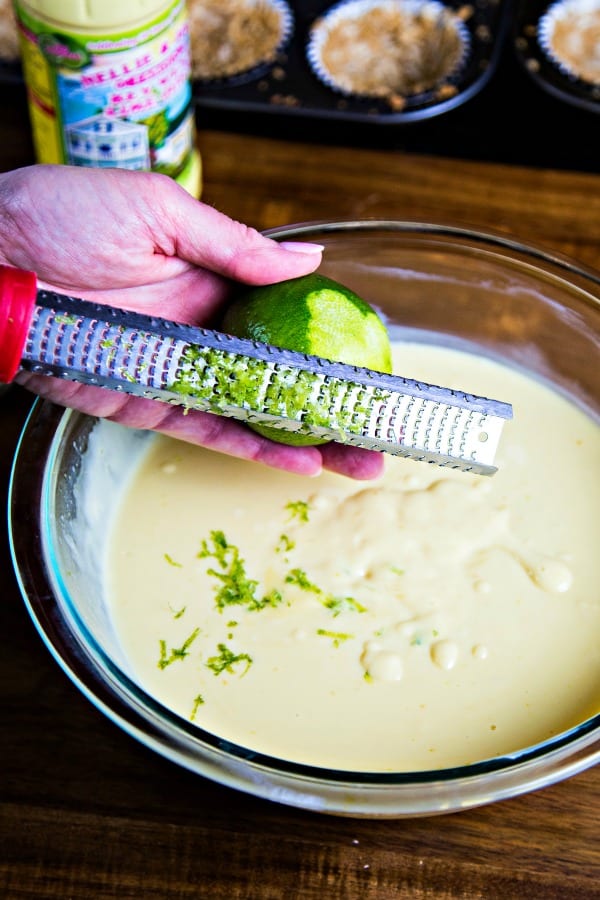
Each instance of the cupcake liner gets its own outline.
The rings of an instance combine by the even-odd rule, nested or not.
[[[225,4],[216,0],[188,0],[192,65],[192,80],[210,85],[211,87],[244,83],[261,77],[285,50],[294,30],[294,19],[292,11],[286,0],[240,0],[227,3],[232,16],[239,12],[239,22],[233,22],[238,34],[239,46],[235,47],[230,43],[219,43],[218,26],[226,15]],[[271,41],[272,31],[265,27],[264,34],[256,34],[246,20],[254,10],[259,17],[272,11],[279,16],[277,41]],[[262,37],[267,38],[263,54],[256,43]],[[229,34],[224,36],[230,40]]]
[[[307,58],[314,74],[330,89],[347,97],[381,98],[391,102],[441,89],[459,75],[468,57],[471,44],[469,31],[459,16],[437,0],[340,0],[313,24],[306,49]],[[388,27],[373,33],[373,14],[376,10],[393,17],[399,12],[406,16],[410,32],[401,48],[395,47]],[[328,42],[342,27],[345,33],[340,43],[339,54],[335,61],[341,63],[341,73],[333,72],[324,59]],[[370,28],[371,36],[365,35],[364,30]],[[446,59],[440,57],[441,51],[446,51]],[[385,59],[385,50],[390,52]]]
[[[578,79],[590,84],[600,86],[600,3],[596,0],[556,0],[539,19],[537,29],[537,38],[539,46],[550,62],[556,66],[562,74],[571,79]]]

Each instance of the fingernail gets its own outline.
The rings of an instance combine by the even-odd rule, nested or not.
[[[285,249],[292,252],[298,253],[313,254],[320,253],[324,250],[324,246],[319,244],[307,242],[281,242],[280,246]]]

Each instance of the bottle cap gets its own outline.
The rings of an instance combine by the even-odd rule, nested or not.
[[[7,266],[0,266],[0,382],[7,383],[12,381],[19,368],[28,334],[37,297],[37,279],[35,273]]]

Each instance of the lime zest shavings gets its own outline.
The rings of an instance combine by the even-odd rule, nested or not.
[[[169,652],[167,649],[166,640],[159,640],[160,654],[158,664],[158,668],[163,670],[176,661],[183,661],[189,654],[189,648],[200,632],[200,628],[198,626],[184,642],[180,648],[172,648]]]
[[[183,568],[182,563],[178,562],[174,558],[169,555],[171,554],[164,552],[163,556],[166,562],[171,566],[178,568]]]
[[[232,674],[239,674],[241,678],[246,673],[254,661],[248,653],[242,653],[236,654],[223,643],[219,643],[217,648],[219,653],[209,658],[206,663],[206,667],[212,670],[216,677],[226,671]],[[245,667],[241,673],[236,673],[234,667],[245,662]]]
[[[236,416],[251,419],[252,414],[266,417],[263,424],[289,430],[289,421],[294,423],[293,429],[301,434],[311,434],[314,427],[336,432],[336,439],[343,440],[345,433],[365,434],[374,408],[387,402],[392,394],[389,390],[301,369],[282,363],[267,361],[201,345],[188,344],[182,352],[175,376],[167,386],[172,392],[188,399],[188,404],[218,414],[235,415],[234,409],[249,414]]]
[[[192,711],[190,717],[190,721],[195,721],[200,705],[204,705],[205,701],[202,695],[198,694],[193,701]]]
[[[275,547],[275,552],[285,554],[289,553],[295,546],[295,541],[290,538],[287,534],[283,533],[280,536],[276,546]]]
[[[291,501],[286,504],[285,508],[290,514],[289,519],[297,518],[301,522],[305,523],[309,521],[309,514],[310,505],[308,501],[300,500],[295,501]]]
[[[234,544],[229,544],[223,532],[218,529],[210,532],[210,542],[203,540],[201,549],[197,555],[199,559],[206,558],[214,558],[220,567],[221,571],[214,568],[207,569],[207,574],[215,578],[220,583],[215,590],[216,607],[222,612],[226,607],[233,605],[242,605],[251,611],[259,611],[269,606],[274,607],[279,605],[282,601],[282,595],[278,590],[274,589],[261,598],[257,597],[256,592],[258,581],[248,577],[246,573],[245,562],[240,556],[239,550]]]
[[[319,599],[323,606],[333,612],[335,618],[343,612],[351,612],[364,613],[368,610],[364,606],[352,597],[346,596],[338,596],[324,591],[317,585],[309,579],[305,571],[299,568],[294,568],[287,573],[284,583],[294,585],[301,590],[315,594]]]
[[[62,313],[58,313],[54,316],[54,320],[57,324],[61,324],[72,325],[77,324],[79,320],[78,317],[72,314]]]
[[[329,594],[322,604],[327,608],[333,611],[334,618],[344,611],[363,613],[365,613],[368,609],[352,597],[348,596],[337,597]]]
[[[339,647],[341,643],[354,638],[354,635],[343,632],[336,632],[324,629],[317,629],[317,635],[329,638],[331,639],[335,648]]]
[[[286,583],[295,585],[302,590],[314,593],[318,595],[322,594],[321,589],[315,584],[309,580],[304,570],[298,568],[294,568],[286,575],[285,580]]]

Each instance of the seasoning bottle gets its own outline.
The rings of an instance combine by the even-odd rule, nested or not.
[[[201,193],[201,158],[195,146],[195,132],[190,79],[191,63],[186,0],[16,0],[15,5],[35,152],[38,162],[148,170],[169,174],[196,197]]]

